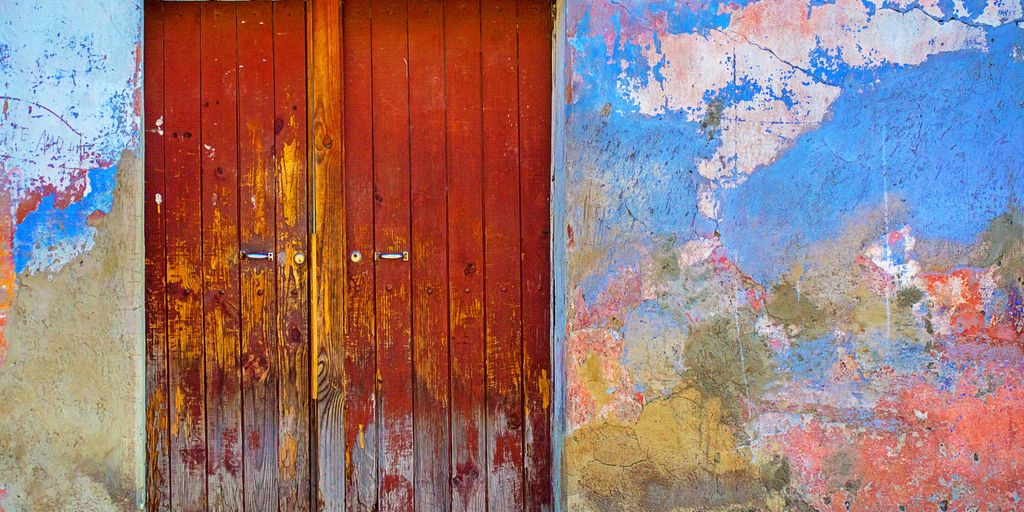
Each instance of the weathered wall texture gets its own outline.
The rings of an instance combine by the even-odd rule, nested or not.
[[[142,320],[141,303],[141,162],[139,152],[141,2],[0,0],[0,510],[134,510],[139,488]]]
[[[569,0],[567,10],[566,244],[567,274],[565,486],[569,511],[795,510],[844,511],[1018,510],[1024,508],[1024,428],[1024,334],[1024,36],[1020,0],[762,0],[718,1]]]

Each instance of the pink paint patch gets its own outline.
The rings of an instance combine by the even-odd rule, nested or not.
[[[568,385],[567,396],[570,431],[596,417],[611,417],[622,420],[635,419],[642,405],[642,397],[634,393],[634,385],[631,377],[619,364],[624,348],[621,336],[615,331],[607,329],[582,329],[569,334],[567,341],[567,379]],[[605,388],[594,392],[589,388],[588,375],[584,374],[586,361],[594,356],[600,364],[598,379]]]
[[[100,210],[96,210],[87,217],[86,221],[87,225],[95,227],[98,221],[106,216],[106,213]]]
[[[949,389],[940,389],[920,379],[878,403],[874,410],[877,421],[871,426],[813,419],[772,440],[772,449],[789,457],[802,491],[815,508],[826,511],[861,511],[894,510],[901,505],[909,510],[978,510],[982,511],[1017,510],[1015,498],[1022,490],[1019,476],[1024,469],[1024,431],[1016,424],[1024,411],[1024,399],[1018,391],[1023,383],[1019,369],[991,368],[983,370],[966,370]],[[993,390],[993,382],[1001,383]]]

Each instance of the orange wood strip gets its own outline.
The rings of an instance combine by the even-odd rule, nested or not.
[[[242,504],[241,403],[239,361],[239,341],[238,206],[237,131],[237,69],[235,4],[211,3],[201,6],[201,126],[202,212],[203,295],[207,423],[207,456],[208,508],[216,510],[241,510]]]
[[[274,110],[274,57],[272,5],[268,2],[239,2],[237,22],[239,71],[238,137],[239,145],[240,249],[248,253],[266,253],[275,251],[275,173],[273,155],[275,117]],[[243,259],[241,266],[242,354],[243,423],[245,506],[246,510],[276,510],[278,503],[278,427],[277,393],[278,375],[276,326],[277,312],[276,272],[274,262]]]
[[[482,3],[483,148],[484,176],[486,367],[488,511],[523,510],[522,365],[521,327],[519,182],[518,67],[515,0],[490,0]]]
[[[412,237],[412,298],[414,389],[415,509],[423,511],[446,510],[450,502],[449,392],[447,234],[447,194],[441,185],[446,182],[445,111],[444,82],[445,78],[443,0],[409,2],[409,64]]]
[[[279,419],[278,454],[279,509],[283,511],[305,511],[310,509],[311,488],[309,459],[310,441],[309,431],[310,391],[308,300],[308,245],[306,104],[305,5],[302,0],[284,0],[274,3],[275,125],[275,151],[277,175],[276,195],[278,319],[278,358],[280,366],[278,397]]]
[[[314,153],[313,169],[315,225],[312,262],[314,266],[312,321],[314,344],[319,349],[311,358],[318,363],[314,397],[318,400],[316,426],[318,467],[317,482],[317,500],[321,511],[343,511],[345,471],[343,362],[345,270],[345,191],[342,172],[343,156],[341,31],[340,4],[335,0],[313,0],[310,13],[311,33],[310,48],[311,100]]]
[[[373,116],[374,222],[375,251],[387,253],[408,252],[410,245],[410,182],[408,50],[407,12],[405,0],[371,0]],[[383,259],[376,262],[377,361],[384,363],[378,366],[378,391],[380,427],[379,511],[405,512],[412,509],[414,473],[413,450],[412,357],[411,337],[410,266],[408,261]]]
[[[342,257],[348,257],[354,250],[363,254],[359,262],[349,261],[346,268],[344,364],[345,402],[344,422],[346,478],[345,495],[347,510],[354,511],[376,510],[377,504],[376,350],[374,329],[373,192],[373,164],[370,17],[368,0],[351,0],[343,3],[343,43],[344,139],[345,149],[344,166],[347,248]]]
[[[485,412],[483,295],[484,291],[482,166],[480,34],[480,1],[454,0],[445,3],[445,29],[447,132],[449,275],[449,305],[451,356],[451,397],[452,511],[483,510],[486,506]]]
[[[525,510],[544,512],[553,510],[551,445],[550,272],[550,240],[551,68],[551,44],[552,22],[551,6],[544,0],[520,0],[518,9],[520,66],[519,72],[520,181],[521,185],[524,389],[525,495]]]
[[[144,47],[145,127],[145,224],[146,342],[146,510],[153,512],[170,510],[170,483],[167,378],[166,265],[164,215],[165,180],[164,137],[164,31],[162,2],[147,1],[145,5]]]
[[[175,28],[165,33],[166,56],[165,67],[165,121],[167,180],[166,212],[169,373],[171,396],[170,438],[172,477],[172,510],[197,510],[206,508],[206,426],[204,395],[205,379],[204,375],[202,242],[202,191],[200,169],[200,5],[195,3],[164,4],[166,24]]]

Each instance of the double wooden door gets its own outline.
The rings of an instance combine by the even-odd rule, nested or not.
[[[345,241],[334,245],[325,240],[319,260],[326,266],[317,291],[344,309],[321,308],[336,332],[321,347],[322,384],[319,390],[319,495],[328,510],[435,511],[449,510],[536,511],[551,508],[549,288],[549,237],[551,69],[551,3],[547,0],[348,0],[313,4],[315,119],[318,162],[332,162],[333,140],[343,133],[340,177],[328,166],[318,175],[320,235]],[[329,289],[333,273],[343,280],[343,289]],[[340,51],[331,52],[335,37],[341,40]]]
[[[146,2],[145,19],[147,371],[147,501],[149,510],[551,510],[552,504],[550,421],[550,206],[551,12],[548,0],[281,0],[240,2]]]

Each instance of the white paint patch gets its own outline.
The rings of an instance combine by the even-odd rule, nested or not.
[[[915,65],[938,53],[986,47],[983,29],[960,23],[941,23],[930,15],[938,10],[938,4],[930,0],[920,8],[904,12],[882,6],[879,0],[871,10],[860,0],[837,0],[835,4],[810,6],[810,0],[762,0],[733,12],[728,28],[701,33],[668,34],[660,37],[660,46],[649,44],[644,53],[652,70],[664,60],[660,68],[663,82],[651,73],[642,80],[629,77],[625,71],[620,76],[620,90],[634,102],[641,113],[654,116],[670,111],[684,112],[692,122],[704,121],[711,108],[704,98],[732,86],[756,91],[754,97],[726,106],[718,117],[721,142],[715,154],[696,163],[700,173],[709,183],[700,191],[699,208],[706,216],[717,218],[716,188],[738,186],[754,171],[773,162],[805,133],[818,127],[827,118],[829,109],[839,96],[842,89],[810,71],[814,52],[824,52],[856,68],[875,68],[885,65]]]

